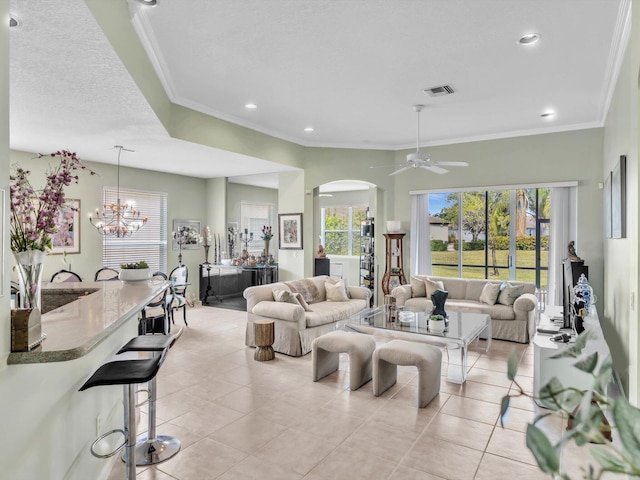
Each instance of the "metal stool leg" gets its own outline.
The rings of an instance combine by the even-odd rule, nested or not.
[[[127,442],[124,451],[127,459],[126,462],[126,480],[135,480],[136,474],[135,448],[136,438],[135,409],[135,391],[134,384],[130,384],[128,385],[124,385],[123,392],[125,434],[126,442]]]
[[[135,465],[140,466],[144,466],[156,464],[164,461],[172,457],[178,453],[181,447],[181,443],[177,438],[167,435],[156,435],[156,407],[157,391],[156,376],[148,384],[148,412],[147,433],[141,435],[136,438],[135,451]],[[126,462],[129,452],[125,450],[121,458]],[[153,358],[163,352],[153,352]]]

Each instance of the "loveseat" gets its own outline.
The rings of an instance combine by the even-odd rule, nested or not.
[[[247,302],[247,321],[245,345],[255,347],[254,322],[260,319],[274,319],[275,340],[272,348],[277,352],[293,356],[301,356],[309,353],[314,339],[335,329],[335,323],[352,315],[368,307],[371,293],[367,288],[354,286],[348,287],[327,276],[319,276],[299,280],[255,286],[245,289],[243,295]],[[282,291],[296,294],[298,302],[291,303],[291,295],[283,295]],[[325,286],[326,282],[330,284],[329,295]]]
[[[430,312],[433,307],[430,297],[434,290],[439,289],[447,291],[448,295],[445,305],[445,310],[488,314],[491,318],[493,338],[523,343],[528,343],[535,330],[535,319],[537,300],[535,293],[535,284],[528,282],[504,282],[497,280],[468,279],[419,275],[411,277],[411,283],[394,288],[391,293],[395,298],[397,307],[408,307],[414,310],[426,310]]]

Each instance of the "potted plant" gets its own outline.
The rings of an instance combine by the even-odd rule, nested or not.
[[[121,269],[119,275],[119,279],[126,282],[141,281],[146,280],[150,278],[150,269],[146,261],[137,261],[139,262],[121,264]]]
[[[444,333],[446,325],[445,322],[445,317],[441,315],[431,315],[429,319],[429,331],[433,333]]]

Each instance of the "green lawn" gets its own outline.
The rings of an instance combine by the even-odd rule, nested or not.
[[[485,251],[463,251],[463,278],[477,278],[484,279]],[[432,252],[432,263],[444,263],[452,266],[433,266],[432,275],[458,277],[458,251],[447,251],[445,252]],[[535,267],[535,251],[520,250],[516,252],[516,280],[520,281],[535,282],[535,270],[522,270],[518,268]],[[508,250],[496,251],[496,263],[499,267],[497,276],[492,275],[494,269],[489,268],[489,279],[500,280],[509,280],[508,261]],[[547,288],[547,270],[542,270],[541,275],[541,288]],[[541,264],[544,266],[548,265],[548,251],[541,251]],[[491,252],[489,252],[489,265],[492,265]]]

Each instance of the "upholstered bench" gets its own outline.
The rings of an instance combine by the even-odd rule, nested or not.
[[[374,338],[366,334],[352,333],[341,331],[332,331],[315,339],[312,344],[313,381],[317,381],[338,370],[339,366],[339,353],[347,353],[349,357],[350,381],[350,389],[354,391],[372,379],[371,359],[376,345]]]
[[[392,340],[376,349],[373,354],[373,390],[375,396],[379,396],[396,383],[397,379],[397,366],[415,365],[418,370],[418,381],[417,404],[418,408],[424,408],[438,395],[440,388],[440,381],[442,354],[441,350],[436,346],[427,344],[402,340]]]

